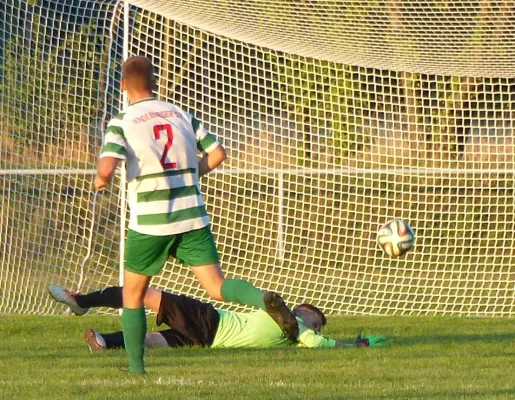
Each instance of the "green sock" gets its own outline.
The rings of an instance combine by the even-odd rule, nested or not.
[[[255,306],[264,310],[266,308],[262,298],[263,294],[261,290],[257,289],[253,285],[246,281],[237,279],[225,279],[222,285],[221,290],[222,297],[227,301],[235,302],[241,304]]]
[[[136,374],[144,372],[144,344],[147,328],[147,322],[144,308],[132,309],[124,307],[122,315],[122,324],[124,337],[125,347],[128,354],[129,362],[129,374]]]

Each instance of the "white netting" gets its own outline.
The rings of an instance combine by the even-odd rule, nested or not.
[[[515,116],[515,6],[510,2],[453,2],[295,1],[132,1],[128,38],[129,54],[151,56],[159,70],[159,95],[194,113],[225,144],[230,157],[224,168],[201,180],[226,275],[246,278],[257,286],[282,292],[290,303],[311,302],[332,313],[405,314],[515,315],[513,120]],[[52,281],[74,287],[79,279],[92,217],[91,175],[78,169],[93,169],[101,140],[104,106],[109,117],[120,108],[119,67],[123,52],[123,10],[113,2],[81,1],[75,8],[63,7],[57,1],[34,7],[22,1],[6,7],[0,32],[1,60],[0,79],[1,133],[0,312],[56,312],[44,293],[46,284]],[[117,187],[99,198],[92,259],[84,268],[85,290],[117,282],[120,220]],[[375,243],[376,231],[385,220],[396,217],[409,221],[418,237],[415,250],[397,262],[385,258]],[[171,263],[153,282],[155,286],[208,299],[186,268]]]
[[[120,102],[119,86],[112,84],[120,79],[115,64],[120,52],[119,31],[121,25],[113,4],[88,1],[75,2],[73,8],[60,1],[43,2],[40,6],[34,2],[16,1],[9,3],[3,2],[0,18],[0,223],[0,312],[30,312],[47,313],[57,310],[45,292],[50,282],[63,283],[75,290],[84,276],[87,280],[84,289],[117,282],[117,256],[119,235],[116,223],[119,219],[117,189],[96,199],[92,190],[92,173],[101,143],[105,119],[118,110]],[[85,262],[90,247],[93,255],[91,262]],[[93,242],[88,241],[93,233]]]
[[[400,71],[413,71],[438,75],[473,76],[481,77],[490,76],[515,77],[515,57],[513,53],[515,5],[512,1],[454,1],[436,2],[432,0],[419,1],[311,0],[278,0],[265,2],[261,0],[223,0],[217,1],[195,0],[176,0],[172,2],[151,0],[130,0],[129,3],[172,19],[178,22],[246,43],[287,53],[349,65]]]

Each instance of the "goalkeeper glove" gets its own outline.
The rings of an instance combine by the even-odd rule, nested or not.
[[[357,347],[366,347],[375,348],[386,347],[390,345],[390,342],[382,335],[367,335],[362,331],[357,337],[355,343]]]

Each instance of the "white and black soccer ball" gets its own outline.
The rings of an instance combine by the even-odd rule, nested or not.
[[[377,237],[378,244],[386,254],[393,258],[399,257],[409,251],[413,247],[415,239],[414,232],[407,222],[399,219],[395,219],[388,222],[381,227],[378,232]]]

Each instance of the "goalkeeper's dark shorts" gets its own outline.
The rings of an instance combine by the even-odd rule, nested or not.
[[[218,327],[220,319],[220,315],[214,307],[207,303],[203,303],[199,301],[183,295],[175,295],[163,291],[159,311],[156,318],[156,322],[158,326],[165,324],[172,328],[158,332],[165,338],[170,347],[178,347],[193,346],[210,347],[214,340]]]

